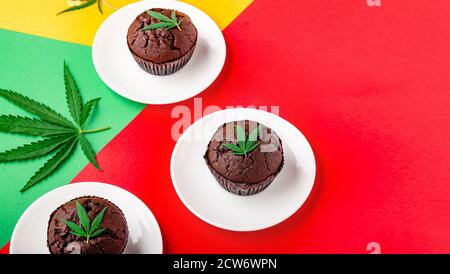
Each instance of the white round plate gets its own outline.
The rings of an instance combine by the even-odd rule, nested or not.
[[[157,222],[152,213],[142,201],[129,192],[123,189],[109,184],[87,182],[70,184],[57,188],[43,195],[29,206],[20,218],[14,229],[10,244],[10,254],[48,254],[49,252],[47,245],[47,227],[51,213],[61,205],[70,200],[81,196],[92,195],[107,199],[119,207],[122,211],[127,221],[129,232],[128,242],[124,254],[161,254],[163,250],[163,245],[161,233]]]
[[[314,154],[307,140],[297,128],[285,120],[276,115],[261,110],[239,108],[219,111],[206,116],[196,122],[185,131],[176,143],[171,159],[171,175],[175,190],[186,207],[195,215],[207,223],[224,229],[236,231],[252,231],[271,227],[285,220],[297,211],[307,198],[314,184],[316,168]],[[281,139],[283,144],[285,163],[283,169],[268,188],[257,194],[250,196],[239,196],[228,192],[221,187],[210,172],[203,158],[207,148],[208,143],[219,126],[227,122],[246,119],[256,121],[273,129]]]
[[[202,11],[186,3],[169,0],[152,0],[135,2],[118,10],[108,17],[100,27],[97,32],[93,42],[92,51],[93,62],[96,70],[101,79],[115,92],[131,100],[147,104],[167,104],[182,101],[197,95],[208,87],[217,77],[221,71],[225,61],[226,53],[226,46],[222,32],[213,20]],[[178,10],[190,16],[198,31],[198,38],[196,48],[190,60],[182,69],[171,75],[165,76],[154,76],[141,69],[133,58],[128,48],[126,39],[129,26],[138,15],[146,10],[153,8],[165,8]]]

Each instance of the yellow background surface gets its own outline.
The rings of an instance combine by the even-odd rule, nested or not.
[[[69,7],[67,0],[0,0],[0,28],[51,38],[64,41],[87,45],[91,45],[96,31],[101,24],[114,11],[103,3],[103,15],[98,10],[96,4],[84,9],[63,14],[56,16],[57,13]],[[182,0],[185,2],[192,4],[205,12],[214,19],[222,30],[237,17],[253,0]],[[134,0],[107,0],[108,3],[117,8],[124,6],[132,2],[137,2]]]

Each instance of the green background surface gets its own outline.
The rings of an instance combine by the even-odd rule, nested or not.
[[[0,29],[0,43],[2,47],[0,54],[0,88],[14,90],[50,106],[68,118],[70,118],[65,99],[63,76],[63,60],[66,60],[78,84],[84,102],[97,97],[103,97],[88,122],[87,128],[92,129],[105,126],[112,126],[111,130],[86,136],[97,153],[116,135],[143,109],[144,105],[132,102],[121,97],[110,90],[98,77],[91,61],[91,47],[47,39]],[[35,200],[50,190],[70,182],[88,162],[78,146],[73,155],[56,173],[23,194],[19,192],[21,188],[34,173],[50,156],[27,161],[7,163],[0,163],[0,228],[0,247],[8,242],[17,220],[26,208]],[[0,147],[1,151],[38,139],[34,137],[4,133],[0,133]],[[31,117],[31,115],[22,111],[5,100],[0,98],[0,114],[21,114]]]

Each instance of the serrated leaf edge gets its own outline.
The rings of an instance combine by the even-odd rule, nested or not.
[[[6,127],[0,126],[0,132],[15,134],[19,134],[35,136],[41,136],[45,137],[49,136],[69,134],[76,132],[75,128],[66,127],[35,118],[31,118],[23,116],[17,115],[0,115],[0,120],[4,119],[7,120],[9,119],[11,121],[3,121],[8,122]],[[28,132],[24,130],[18,130],[22,127],[23,128],[34,129],[34,131]],[[9,128],[10,129],[4,129],[2,128]]]
[[[94,110],[98,103],[101,99],[101,97],[100,97],[98,98],[97,98],[90,100],[83,105],[81,115],[81,127],[84,128],[86,124],[88,119],[90,116],[92,111]]]
[[[60,147],[66,143],[69,142],[72,136],[62,136],[52,137],[22,145],[15,148],[0,152],[0,163],[32,159],[38,158],[47,155]],[[37,146],[45,144],[46,143],[48,144],[39,149],[44,151],[32,156],[24,155],[24,153],[33,153],[31,152],[37,153],[37,150],[26,152],[20,151],[32,148],[33,146]],[[17,158],[2,160],[2,157],[6,158],[7,157],[12,157],[7,155],[14,153],[20,153],[20,156],[14,156]]]
[[[77,215],[82,226],[88,235],[90,234],[90,221],[86,211],[79,201],[76,201]]]
[[[95,232],[101,225],[105,214],[108,207],[106,206],[100,211],[94,219],[91,224],[90,231],[90,232],[95,233]]]
[[[35,173],[22,188],[22,189],[19,191],[23,193],[31,187],[37,184],[49,176],[61,166],[61,164],[65,162],[70,156],[72,151],[77,143],[76,137],[72,142],[69,142],[64,146],[52,157],[44,163],[44,165],[37,171]],[[45,174],[47,170],[51,170],[49,173]],[[42,178],[37,179],[39,176]],[[51,164],[53,166],[47,166]],[[53,163],[51,162],[56,161]]]
[[[81,126],[82,112],[82,106],[83,108],[82,100],[80,92],[73,75],[70,70],[65,60],[64,63],[64,72],[63,74],[66,98],[66,102],[70,113],[72,117],[78,126]]]
[[[101,171],[101,169],[98,163],[96,158],[96,154],[86,137],[82,134],[80,136],[79,134],[80,144],[80,145],[85,156],[89,161],[91,163],[99,170]]]
[[[48,106],[29,97],[21,94],[12,90],[0,89],[0,96],[6,100],[22,109],[39,117],[43,120],[53,124],[71,128],[75,127],[72,123],[63,116]]]

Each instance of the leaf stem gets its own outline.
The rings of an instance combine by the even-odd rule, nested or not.
[[[109,125],[108,127],[98,128],[99,129],[85,130],[80,130],[80,134],[86,134],[99,132],[104,131],[111,129],[111,128]]]
[[[117,10],[117,8],[113,6],[105,0],[102,1],[102,2],[111,9],[113,10]],[[100,1],[102,0],[98,0]]]

